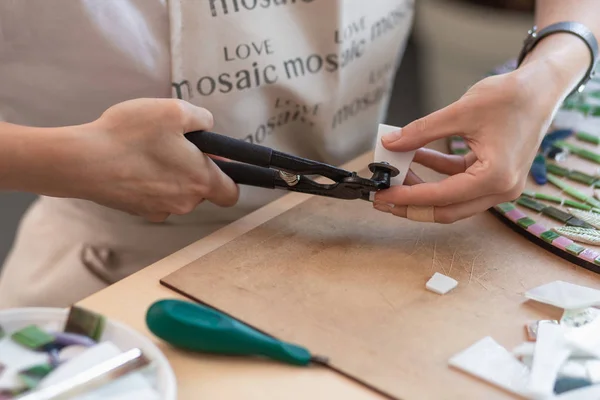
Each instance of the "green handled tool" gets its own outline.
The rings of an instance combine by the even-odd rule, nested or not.
[[[147,311],[146,320],[147,326],[153,334],[175,347],[193,351],[230,355],[261,356],[293,365],[305,366],[312,362],[326,364],[327,360],[321,357],[311,355],[307,348],[281,341],[262,333],[251,327],[212,308],[194,303],[171,299],[157,301]]]

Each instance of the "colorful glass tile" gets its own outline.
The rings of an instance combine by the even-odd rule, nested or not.
[[[54,341],[54,336],[44,331],[38,327],[34,325],[30,325],[20,330],[15,332],[11,335],[11,339],[25,347],[32,349],[37,349],[42,347]]]
[[[468,154],[471,151],[468,149],[454,149],[452,152],[453,154],[460,155]]]
[[[595,262],[593,261],[599,257],[600,257],[600,253],[591,249],[584,249],[578,256],[590,262]]]
[[[596,180],[596,178],[592,176],[579,171],[571,170],[568,176],[569,179],[588,185],[592,185]]]
[[[599,201],[592,197],[587,197],[585,201],[587,203],[591,205],[596,208],[600,208],[600,201]]]
[[[547,206],[549,207],[545,207],[542,211],[542,215],[543,214],[551,218],[561,222],[563,223],[567,223],[572,217],[572,215],[568,213],[551,206]]]
[[[570,239],[566,238],[562,236],[560,236],[558,237],[552,241],[552,244],[564,250],[569,246],[569,245],[575,243]]]
[[[539,237],[541,236],[541,234],[547,230],[544,226],[538,223],[528,226],[527,231]]]
[[[50,363],[33,366],[19,372],[18,375],[19,378],[27,388],[31,390],[38,386],[42,379],[46,377],[54,368]]]
[[[532,199],[528,197],[524,197],[522,196],[517,200],[517,204],[521,205],[530,209],[534,210],[538,212],[542,212],[547,206]]]
[[[551,243],[560,236],[560,235],[555,232],[551,231],[546,231],[541,234],[541,238],[545,241],[549,243]]]
[[[548,173],[547,177],[549,182],[556,186],[557,187],[562,190],[566,190],[570,186],[568,184],[560,179],[555,175],[551,173]]]
[[[585,141],[589,143],[596,144],[600,144],[600,138],[599,136],[580,131],[576,133],[576,137],[580,140]]]
[[[535,224],[536,222],[532,219],[528,217],[525,217],[518,220],[517,223],[519,225],[522,227],[527,228],[530,226]]]
[[[468,148],[467,144],[463,141],[453,141],[452,145],[454,149],[468,149]]]
[[[547,163],[546,166],[547,172],[551,173],[555,175],[564,177],[569,175],[569,170],[565,168],[552,163]]]
[[[105,317],[101,315],[79,307],[73,306],[70,311],[64,331],[70,333],[81,334],[87,336],[96,341],[99,341],[104,330],[105,322]]]
[[[565,206],[571,207],[582,210],[589,211],[592,209],[592,206],[568,199],[564,199],[562,203]]]
[[[581,254],[585,249],[584,247],[573,242],[569,245],[565,247],[568,252],[577,256]]]
[[[502,212],[505,213],[515,209],[515,207],[512,203],[508,202],[504,203],[502,203],[497,205],[496,207]]]
[[[515,222],[522,218],[526,217],[527,215],[517,209],[514,209],[505,213],[506,217],[512,221]]]

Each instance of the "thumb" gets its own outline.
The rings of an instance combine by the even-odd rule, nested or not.
[[[461,127],[459,123],[460,113],[456,102],[446,107],[431,114],[416,120],[407,125],[400,130],[382,136],[382,143],[385,148],[391,151],[396,151],[403,152],[415,150],[422,147],[435,140],[460,133]]]

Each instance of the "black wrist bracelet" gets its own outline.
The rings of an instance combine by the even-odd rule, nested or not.
[[[537,27],[534,26],[529,32],[517,61],[517,67],[520,66],[526,56],[537,44],[543,38],[556,33],[570,33],[580,38],[584,41],[591,53],[591,61],[590,66],[584,77],[570,94],[579,93],[583,90],[587,82],[593,77],[595,68],[598,61],[598,43],[592,32],[583,24],[575,22],[560,22],[549,26],[537,32]]]

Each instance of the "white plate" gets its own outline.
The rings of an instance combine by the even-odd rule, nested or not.
[[[176,400],[176,381],[174,373],[167,359],[157,347],[149,339],[123,324],[107,319],[105,328],[101,341],[111,341],[124,352],[133,348],[140,348],[146,356],[154,362],[156,367],[156,387],[160,394],[160,399],[171,400]],[[56,308],[20,308],[0,311],[0,325],[9,333],[20,329],[32,324],[42,326],[46,329],[63,330],[69,310]]]

